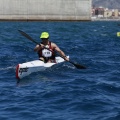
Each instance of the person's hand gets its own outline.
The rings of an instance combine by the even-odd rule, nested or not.
[[[42,44],[40,44],[38,45],[42,48],[46,47]]]
[[[64,60],[69,61],[69,58],[66,56],[64,56]]]

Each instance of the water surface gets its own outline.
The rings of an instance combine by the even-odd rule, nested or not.
[[[104,22],[99,22],[0,22],[0,46],[1,44],[0,53],[0,78],[1,82],[0,101],[0,119],[5,120],[119,120],[120,118],[120,77],[119,79],[120,71],[120,37],[116,37],[116,33],[120,31],[120,28],[117,24],[120,22],[108,21]],[[30,35],[34,39],[38,42],[40,42],[39,36],[42,31],[48,31],[50,34],[50,40],[56,43],[66,54],[70,56],[70,60],[71,60],[87,67],[86,71],[77,69],[71,64],[67,62],[57,65],[42,72],[38,72],[31,75],[22,79],[17,85],[17,81],[15,77],[15,70],[17,64],[34,60],[38,58],[37,54],[33,51],[35,44],[30,41],[23,36],[18,32],[19,29],[24,31]]]

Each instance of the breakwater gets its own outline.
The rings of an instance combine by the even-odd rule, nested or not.
[[[36,20],[91,20],[91,0],[0,0],[0,20]]]

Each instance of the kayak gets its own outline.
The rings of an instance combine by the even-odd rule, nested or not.
[[[65,61],[64,59],[60,57],[56,57],[56,63],[44,63],[44,62],[40,60],[36,60],[28,62],[22,63],[23,64],[18,64],[16,67],[16,78],[19,79],[20,79],[29,75],[32,73],[40,71],[44,71],[45,69],[49,68],[54,65]],[[70,57],[68,56],[67,56],[68,58]]]

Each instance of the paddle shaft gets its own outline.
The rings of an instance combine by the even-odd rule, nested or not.
[[[38,42],[37,42],[27,34],[24,32],[20,30],[18,30],[21,34],[33,42],[40,45]],[[81,69],[86,69],[86,67],[79,64],[73,62],[69,60],[68,62],[74,65],[76,68]],[[44,47],[44,48],[50,50],[48,51],[52,51],[48,48]],[[63,57],[59,55],[61,57],[64,59]]]

